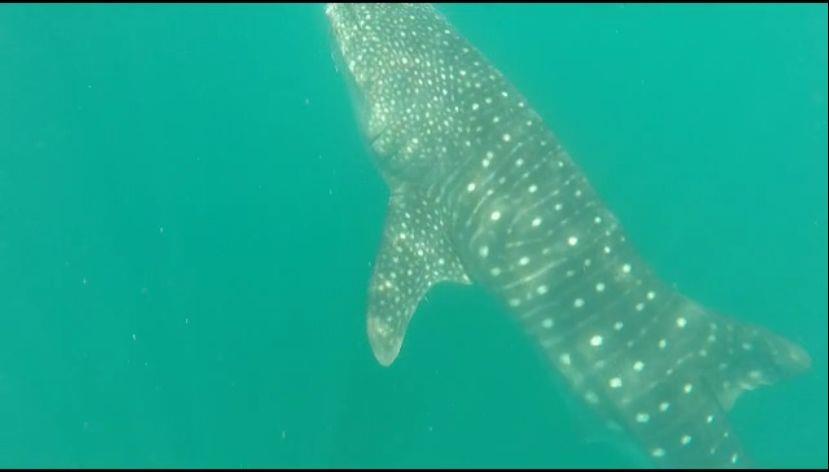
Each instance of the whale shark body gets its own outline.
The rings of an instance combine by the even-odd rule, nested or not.
[[[367,332],[375,357],[383,366],[391,365],[399,353],[410,321],[424,295],[438,283],[481,284],[499,299],[583,403],[626,432],[657,466],[744,466],[746,462],[738,438],[732,433],[726,413],[741,393],[801,372],[810,365],[809,356],[799,347],[766,330],[714,313],[662,281],[638,255],[615,216],[605,207],[576,164],[519,91],[432,6],[423,4],[329,4],[326,9],[339,55],[359,102],[362,124],[377,165],[390,190],[388,217],[369,288]]]

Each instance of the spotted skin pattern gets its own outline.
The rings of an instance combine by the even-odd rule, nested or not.
[[[336,46],[365,116],[360,117],[378,166],[391,191],[386,229],[370,285],[367,330],[376,359],[388,367],[398,355],[409,323],[422,297],[438,282],[483,284],[502,301],[577,395],[609,421],[625,429],[657,466],[745,466],[744,453],[725,416],[740,393],[805,370],[811,362],[804,350],[762,328],[737,322],[706,309],[663,282],[636,253],[615,216],[605,207],[576,164],[520,92],[445,20],[434,7],[424,4],[329,4],[326,8]]]

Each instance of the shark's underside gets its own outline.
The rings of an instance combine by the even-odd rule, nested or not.
[[[392,192],[385,231],[370,287],[367,332],[378,362],[389,366],[398,355],[412,315],[429,288],[440,282],[475,283],[485,286],[503,302],[578,396],[604,417],[628,431],[648,456],[661,466],[729,466],[745,464],[741,447],[725,416],[741,392],[803,371],[811,362],[804,350],[764,329],[718,315],[676,291],[653,273],[627,240],[617,219],[603,204],[572,159],[521,94],[431,6],[422,4],[331,4],[326,8],[338,49],[364,114],[362,121],[377,163]]]

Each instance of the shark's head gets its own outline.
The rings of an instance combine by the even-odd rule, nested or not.
[[[455,129],[458,125],[453,114],[456,109],[460,75],[456,54],[447,53],[462,40],[432,6],[427,4],[327,4],[326,11],[332,30],[336,52],[352,87],[364,132],[378,160],[378,165],[386,178],[394,182],[422,182],[424,175],[451,155],[451,143],[447,143],[447,128]]]
[[[437,281],[449,279],[468,282],[453,254],[442,246],[443,236],[440,231],[444,221],[413,194],[448,174],[443,171],[462,156],[459,147],[466,138],[462,134],[470,124],[459,122],[459,107],[475,83],[471,77],[475,59],[472,50],[437,11],[429,4],[328,4],[326,10],[335,44],[335,54],[350,85],[359,118],[380,170],[390,185],[393,195],[384,244],[390,248],[382,250],[375,268],[367,317],[367,330],[372,349],[379,363],[388,367],[399,354],[408,324],[424,291]]]

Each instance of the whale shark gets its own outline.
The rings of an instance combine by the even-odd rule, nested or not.
[[[635,249],[616,216],[604,204],[575,161],[523,95],[434,6],[426,4],[327,4],[325,8],[338,58],[352,90],[362,132],[390,194],[385,227],[368,288],[366,331],[375,358],[382,366],[390,366],[399,355],[412,317],[430,289],[441,283],[479,284],[495,297],[581,403],[626,433],[642,454],[656,467],[743,467],[750,463],[728,420],[728,412],[742,393],[806,371],[812,361],[801,347],[760,326],[737,320],[704,306],[660,278]]]

